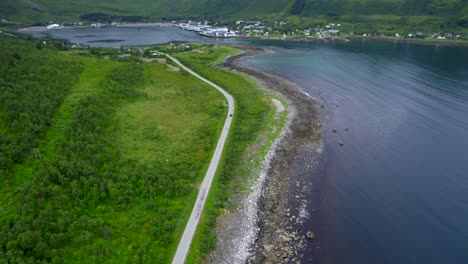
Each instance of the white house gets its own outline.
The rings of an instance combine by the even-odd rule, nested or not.
[[[46,27],[48,30],[53,29],[60,28],[60,25],[58,24],[53,24],[49,25]]]

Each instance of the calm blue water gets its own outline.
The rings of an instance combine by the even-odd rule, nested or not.
[[[312,261],[319,263],[468,263],[468,48],[393,43],[389,42],[359,41],[325,44],[272,41],[255,43],[275,46],[276,54],[259,56],[249,60],[247,64],[282,76],[299,84],[306,91],[323,102],[326,122],[323,139],[325,146],[323,160],[314,173],[298,169],[295,180],[311,187],[291,189],[291,197],[306,197],[304,230],[313,230],[318,236],[304,251],[304,263]],[[113,28],[107,29],[54,30],[48,32],[53,36],[96,46],[115,47],[122,45],[145,45],[177,41],[239,43],[253,43],[243,40],[219,40],[203,38],[194,33],[172,28]],[[299,159],[305,162],[309,157],[305,154]],[[112,40],[121,42],[99,42],[103,40]],[[342,140],[344,147],[337,145]]]
[[[468,263],[468,48],[402,44],[383,42],[355,41],[357,42],[331,44],[291,43],[287,45],[289,49],[277,48],[277,54],[257,57],[248,61],[249,65],[283,76],[299,84],[309,93],[325,103],[327,119],[324,137],[326,153],[318,174],[302,176],[305,180],[320,177],[319,201],[309,205],[308,209],[316,208],[318,213],[312,213],[304,225],[319,233],[318,240],[310,243],[305,251],[305,261],[312,260],[322,263]],[[309,197],[316,197],[314,191],[310,190]],[[344,147],[338,146],[340,141],[344,142]]]
[[[231,39],[217,39],[200,36],[199,34],[174,27],[143,26],[141,27],[118,27],[96,28],[77,28],[57,29],[40,32],[39,31],[25,32],[36,37],[52,37],[62,39],[66,39],[73,43],[88,45],[96,47],[108,47],[117,48],[121,46],[132,46],[145,45],[160,44],[179,41],[206,43],[217,43],[221,44],[236,43],[249,43],[246,41]]]

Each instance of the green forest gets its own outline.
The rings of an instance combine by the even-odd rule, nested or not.
[[[169,263],[187,221],[197,194],[197,187],[204,175],[226,113],[227,107],[221,94],[184,71],[163,61],[137,56],[121,60],[117,55],[122,51],[106,49],[80,49],[68,50],[60,45],[22,37],[8,37],[0,36],[0,263]],[[242,180],[249,176],[253,164],[245,157],[248,146],[259,143],[258,134],[268,134],[274,121],[274,108],[268,103],[270,96],[259,90],[254,82],[238,74],[231,74],[224,70],[210,70],[210,64],[238,51],[231,48],[206,45],[203,54],[188,52],[174,54],[205,75],[208,70],[213,72],[214,81],[226,86],[235,95],[238,109],[234,118],[233,135],[230,139],[198,232],[190,259],[196,264],[215,248],[216,238],[212,229],[219,214],[228,207],[230,195],[242,188]],[[263,157],[264,148],[254,155]]]
[[[223,110],[221,97],[202,84],[180,73],[166,73],[167,69],[158,65],[140,65],[134,62],[106,62],[93,58],[74,58],[29,41],[2,38],[0,42],[0,89],[1,123],[0,160],[1,174],[0,263],[32,263],[36,261],[59,263],[66,259],[70,262],[101,262],[105,260],[119,259],[129,263],[152,263],[156,260],[165,261],[171,257],[168,249],[175,241],[175,230],[184,225],[184,217],[188,212],[195,192],[191,185],[200,178],[214,143]],[[160,117],[165,114],[166,118],[195,119],[186,123],[187,130]],[[169,105],[176,97],[187,104],[175,104],[170,108],[152,115],[150,111]],[[184,82],[191,82],[190,95],[182,92]],[[95,72],[98,67],[105,67],[105,76],[101,77],[102,72]],[[147,125],[141,126],[135,120],[143,118]],[[153,151],[149,157],[142,151]]]

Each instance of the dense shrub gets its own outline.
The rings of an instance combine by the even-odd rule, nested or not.
[[[51,123],[52,116],[55,110],[61,103],[70,89],[76,82],[82,70],[81,65],[55,57],[34,47],[34,43],[8,39],[9,38],[0,38],[0,155],[0,179],[10,175],[10,170],[14,163],[18,163],[31,154],[33,148],[37,147],[39,136]]]

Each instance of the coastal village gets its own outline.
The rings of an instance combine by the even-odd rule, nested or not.
[[[346,41],[353,38],[375,38],[429,40],[468,41],[468,34],[452,32],[425,32],[416,29],[405,32],[384,33],[368,32],[350,32],[349,27],[347,31],[344,24],[333,22],[306,27],[289,23],[284,21],[246,21],[240,20],[233,22],[220,25],[215,21],[213,26],[207,21],[183,20],[160,23],[130,23],[114,21],[110,21],[106,23],[96,22],[83,22],[81,21],[67,24],[51,22],[46,26],[30,28],[28,29],[43,30],[49,30],[74,27],[90,27],[94,28],[111,27],[142,26],[160,25],[169,26],[175,26],[184,30],[191,31],[206,37],[219,38],[241,38],[278,39],[282,40],[289,39],[297,39],[301,40],[314,39],[327,41],[328,40],[339,40]],[[3,23],[10,22],[3,19]]]
[[[186,23],[174,23],[180,28],[186,30],[195,32],[200,34],[201,35],[209,37],[219,37],[223,38],[232,37],[238,37],[242,36],[241,32],[229,29],[228,27],[222,27],[210,26],[207,21],[203,22],[195,22],[189,21]]]
[[[287,22],[281,21],[268,22],[256,21],[236,21],[234,25],[230,27],[226,26],[210,26],[207,21],[172,21],[172,23],[182,29],[195,32],[203,36],[220,38],[239,37],[274,39],[306,38],[325,39],[337,39],[346,40],[345,37],[378,38],[388,37],[404,39],[451,40],[468,40],[468,34],[457,34],[449,32],[442,32],[426,34],[418,30],[412,32],[404,33],[395,32],[394,34],[390,35],[379,33],[365,33],[343,32],[341,23],[328,23],[324,25],[316,25],[315,27],[303,28],[296,26],[290,26]]]

